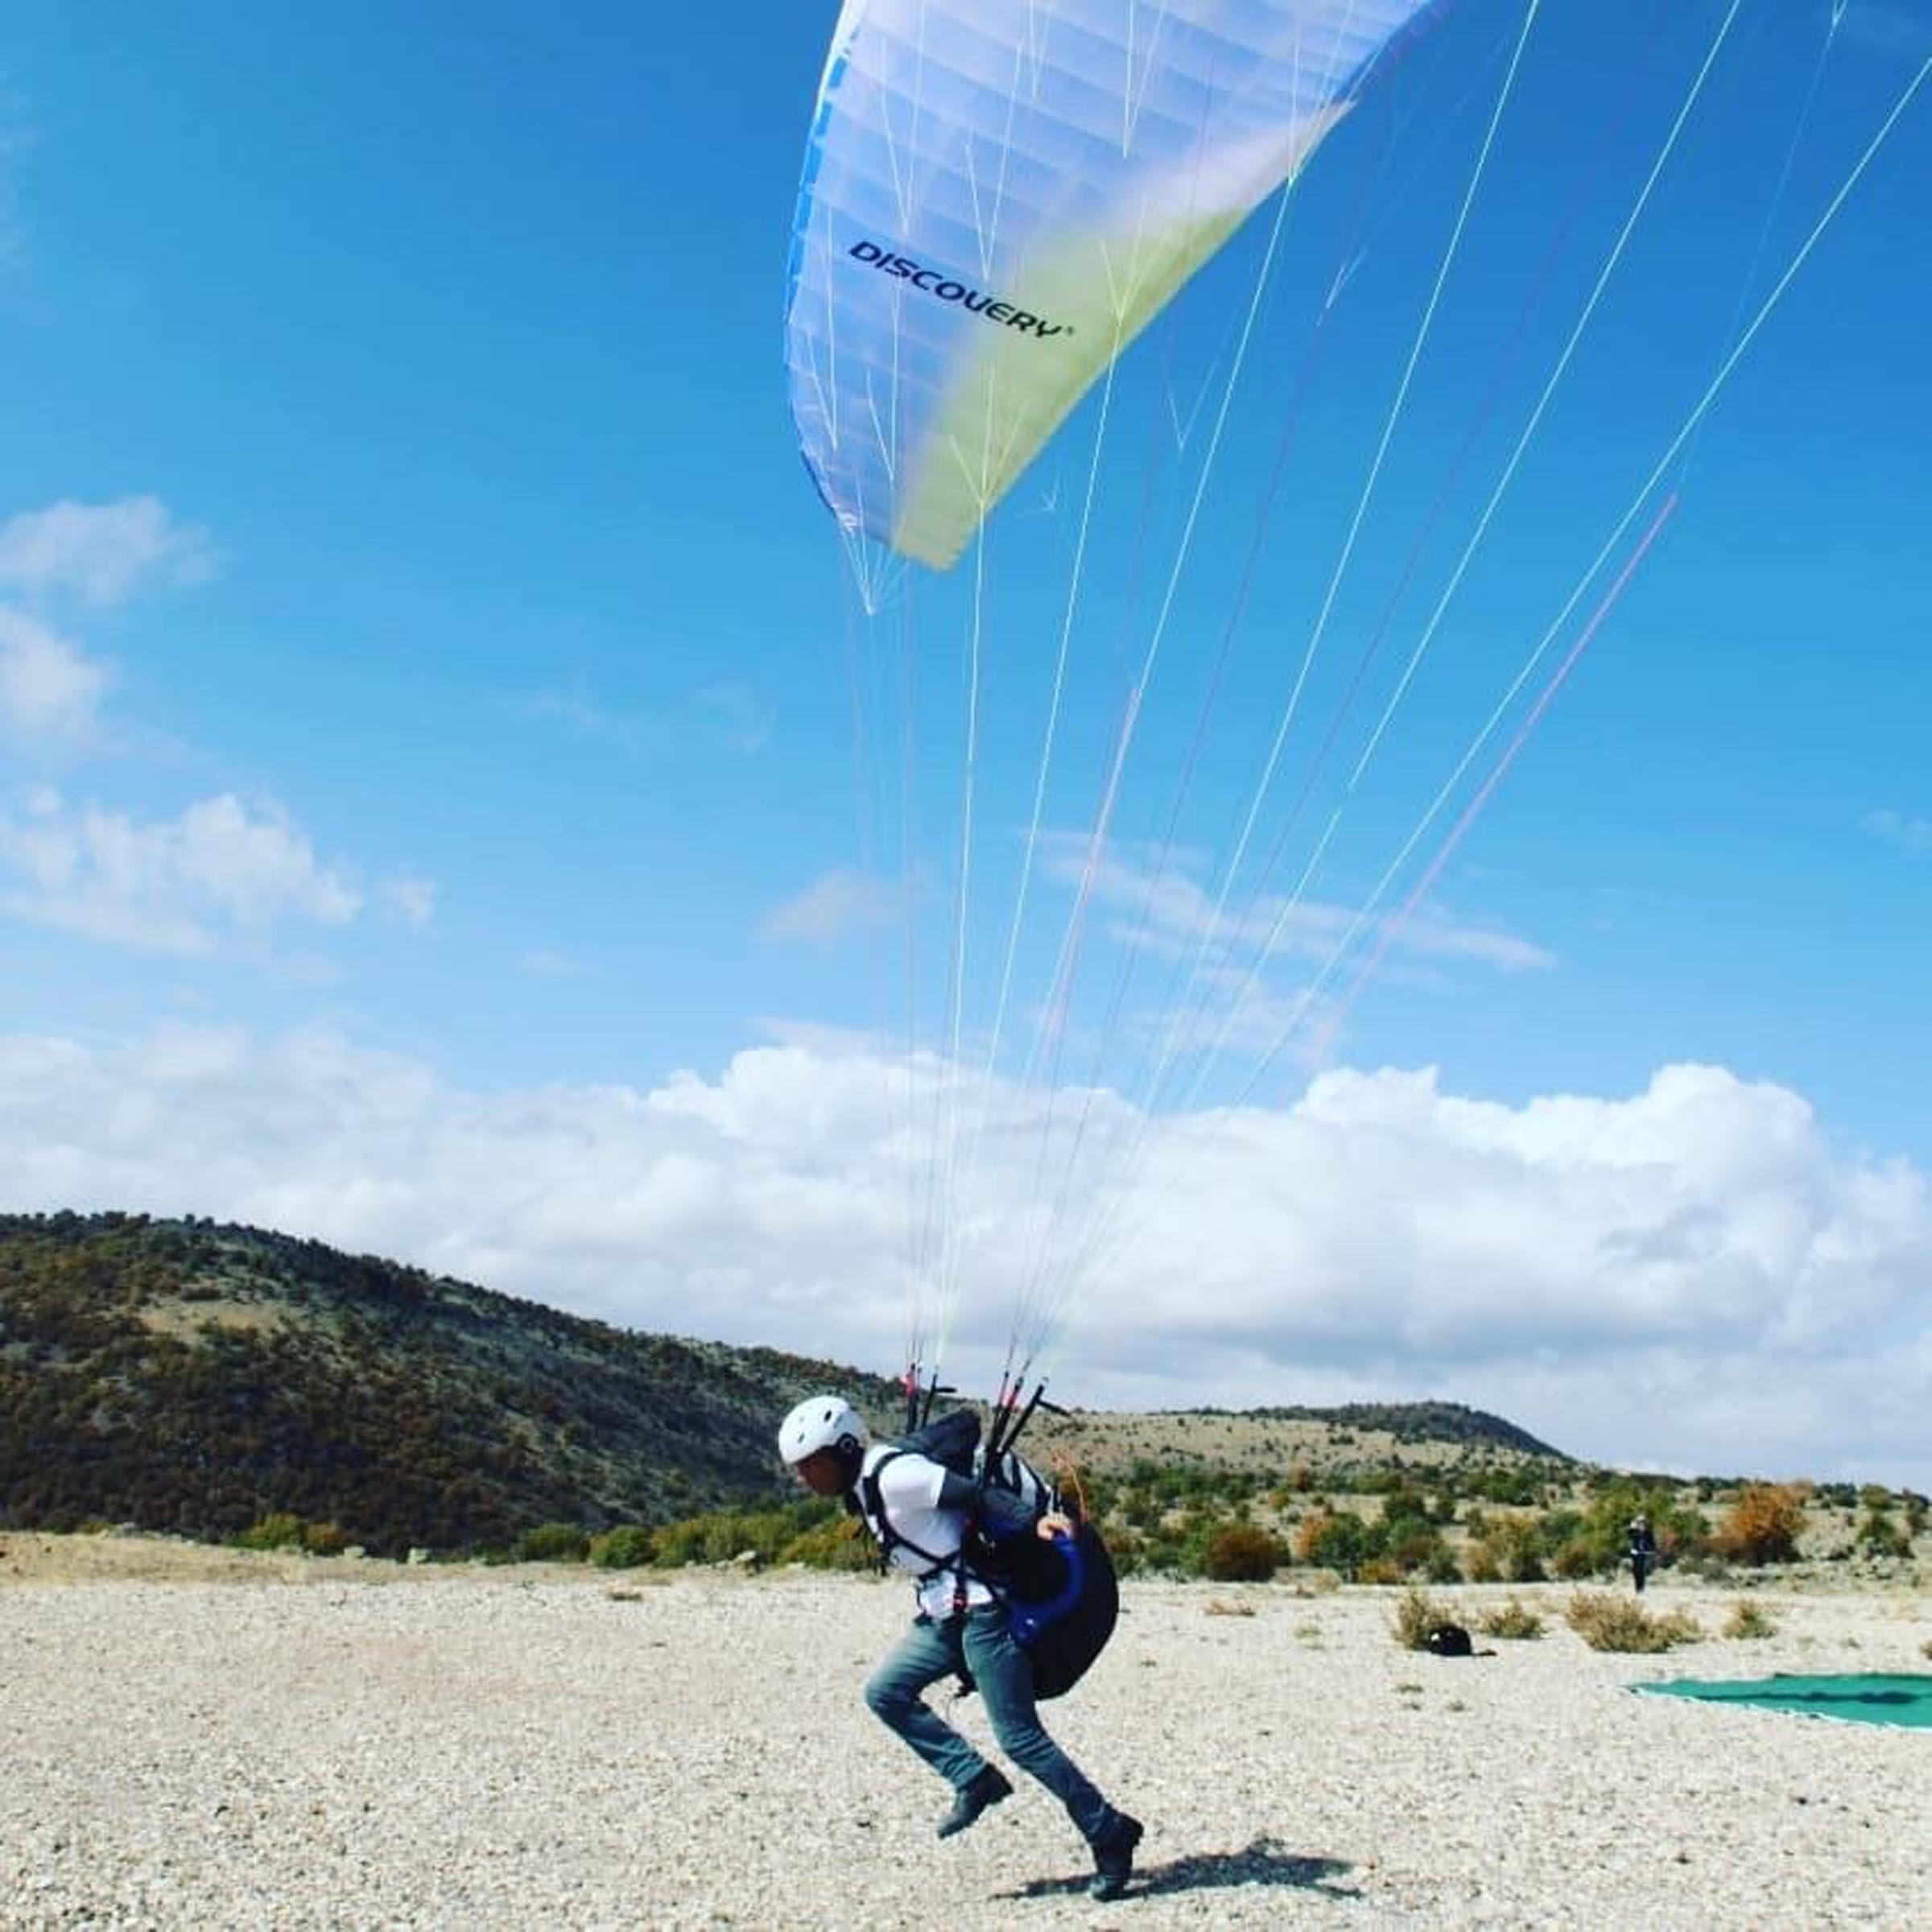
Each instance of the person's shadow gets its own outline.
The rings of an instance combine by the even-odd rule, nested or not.
[[[1265,1836],[1257,1838],[1242,1851],[1207,1853],[1179,1858],[1162,1864],[1137,1866],[1125,1898],[1191,1890],[1253,1886],[1294,1887],[1340,1901],[1360,1897],[1359,1890],[1333,1882],[1354,1868],[1348,1861],[1290,1853],[1278,1841]],[[1091,1873],[1071,1879],[1036,1879],[999,1897],[1017,1900],[1084,1893],[1091,1880]]]

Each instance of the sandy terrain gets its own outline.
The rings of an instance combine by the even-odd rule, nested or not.
[[[1918,1589],[1754,1591],[1779,1629],[1768,1641],[1710,1641],[1658,1657],[1593,1653],[1561,1623],[1567,1586],[1516,1591],[1545,1612],[1547,1634],[1467,1661],[1403,1651],[1389,1634],[1395,1591],[1129,1583],[1115,1645],[1051,1723],[1109,1795],[1148,1823],[1134,1893],[1111,1907],[1086,1899],[1087,1855],[1057,1808],[1034,1786],[944,1845],[931,1831],[947,1794],[864,1710],[858,1686],[910,1611],[905,1587],[866,1578],[407,1566],[200,1550],[153,1538],[0,1537],[0,1691],[6,1710],[6,1774],[0,1782],[0,1923],[10,1926],[1926,1926],[1932,1912],[1932,1736],[1630,1695],[1637,1680],[1802,1670],[1931,1670],[1932,1597]],[[1737,1592],[1665,1583],[1649,1599],[1719,1626]],[[1468,1613],[1509,1590],[1443,1592]],[[958,1721],[983,1736],[983,1714],[968,1702]]]

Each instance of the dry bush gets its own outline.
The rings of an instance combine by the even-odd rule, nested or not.
[[[1504,1517],[1492,1521],[1473,1544],[1467,1568],[1472,1580],[1476,1580],[1479,1570],[1484,1573],[1483,1579],[1518,1583],[1542,1581],[1545,1575],[1538,1526],[1534,1521],[1519,1517]]]
[[[1504,1604],[1484,1612],[1478,1620],[1477,1628],[1485,1635],[1513,1640],[1530,1640],[1542,1637],[1544,1628],[1542,1618],[1513,1596]]]
[[[1591,1648],[1600,1651],[1622,1653],[1654,1653],[1702,1639],[1703,1633],[1689,1612],[1679,1610],[1654,1616],[1633,1599],[1610,1592],[1578,1591],[1566,1609],[1566,1620]]]
[[[1204,1574],[1212,1580],[1234,1582],[1266,1582],[1272,1579],[1282,1558],[1282,1551],[1272,1536],[1253,1525],[1236,1522],[1217,1531],[1209,1538],[1203,1554],[1202,1566]]]
[[[1776,1634],[1777,1624],[1761,1605],[1747,1599],[1740,1599],[1734,1603],[1722,1634],[1731,1639],[1769,1638]]]
[[[1736,1562],[1753,1565],[1786,1563],[1795,1559],[1806,1492],[1802,1485],[1751,1484],[1742,1488],[1711,1536],[1712,1547],[1719,1555]]]
[[[1406,1649],[1415,1650],[1426,1649],[1429,1633],[1432,1629],[1453,1620],[1447,1608],[1419,1587],[1411,1586],[1397,1603],[1393,1628],[1397,1642]]]

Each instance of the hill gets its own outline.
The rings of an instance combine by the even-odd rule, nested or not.
[[[772,1417],[832,1378],[886,1414],[896,1390],[877,1378],[782,1353],[634,1333],[390,1262],[255,1228],[124,1216],[0,1217],[0,1523],[56,1529],[104,1520],[213,1538],[235,1535],[274,1511],[332,1524],[374,1552],[500,1546],[539,1521],[658,1521],[791,1490],[771,1451]]]
[[[772,1455],[773,1418],[815,1387],[844,1388],[886,1430],[897,1418],[897,1385],[839,1365],[768,1350],[632,1332],[421,1270],[254,1228],[132,1215],[0,1216],[0,1526],[59,1530],[113,1521],[215,1540],[235,1536],[275,1512],[329,1525],[375,1553],[500,1547],[539,1522],[654,1523],[795,1493]],[[1232,1468],[1331,1466],[1408,1445],[1511,1456],[1554,1454],[1501,1420],[1442,1404],[1345,1410],[1137,1417],[1078,1413],[1042,1423],[1038,1435],[1102,1471],[1150,1455]]]

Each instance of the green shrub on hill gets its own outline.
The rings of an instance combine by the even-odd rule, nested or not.
[[[861,1571],[878,1567],[877,1549],[857,1519],[839,1511],[796,1535],[780,1550],[778,1560],[786,1563],[798,1563],[815,1568],[845,1571]]]
[[[237,1546],[256,1550],[299,1550],[303,1546],[303,1525],[299,1518],[291,1513],[278,1512],[265,1516],[236,1536],[233,1540]]]
[[[519,1534],[511,1546],[510,1556],[514,1563],[549,1562],[577,1563],[584,1562],[590,1554],[591,1538],[580,1525],[573,1523],[551,1522],[532,1526]]]
[[[621,1524],[591,1538],[588,1558],[592,1565],[601,1568],[620,1569],[639,1567],[652,1563],[655,1553],[654,1533],[648,1527],[635,1524]]]
[[[687,1518],[663,1526],[655,1533],[654,1563],[666,1568],[730,1563],[749,1553],[762,1563],[810,1560],[791,1552],[799,1540],[844,1515],[838,1504],[810,1496],[776,1509],[752,1511],[723,1511]]]

